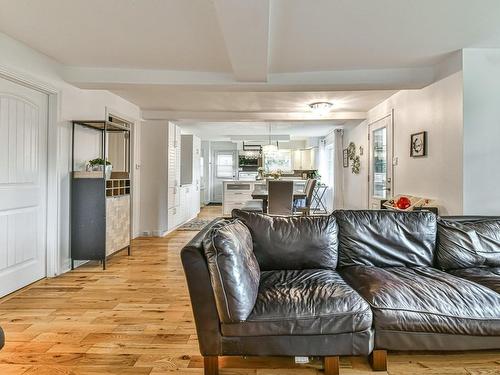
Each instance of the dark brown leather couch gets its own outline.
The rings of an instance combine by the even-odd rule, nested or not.
[[[205,359],[205,374],[217,374],[217,356],[245,355],[324,356],[326,375],[338,373],[338,355],[371,355],[374,370],[386,369],[386,350],[447,350],[500,349],[500,296],[499,292],[500,234],[500,220],[476,218],[464,222],[459,218],[439,219],[431,212],[351,211],[338,211],[329,216],[295,217],[276,217],[235,210],[231,221],[219,219],[200,232],[181,252],[191,299],[201,352]],[[481,255],[471,258],[470,252]]]

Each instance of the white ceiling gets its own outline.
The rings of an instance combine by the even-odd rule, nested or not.
[[[230,72],[231,68],[213,5],[210,1],[202,0],[46,0],[39,1],[24,0],[0,0],[0,30],[64,64],[77,66],[133,68]]]
[[[236,2],[229,0],[21,0],[0,0],[0,30],[65,64],[78,66],[147,68],[154,69],[232,72],[225,41],[235,36],[250,42],[245,33],[249,27],[256,33],[265,24],[269,23],[269,35],[259,35],[269,47],[270,73],[415,67],[432,65],[449,53],[465,47],[500,47],[500,0],[313,0],[271,0],[266,8],[267,0]],[[244,17],[228,25],[224,12],[235,18],[242,6]],[[258,48],[258,44],[246,45],[250,56]],[[268,18],[256,25],[251,22]]]
[[[335,111],[350,112],[365,112],[396,92],[392,90],[352,91],[322,92],[248,92],[206,91],[176,90],[166,86],[151,85],[151,86],[122,90],[113,89],[112,91],[128,100],[136,103],[145,110],[156,110],[161,109],[165,110],[194,112],[198,111],[207,112],[227,111],[232,112],[306,112],[310,110],[307,104],[318,101],[328,101],[334,103]]]
[[[474,47],[500,47],[500,0],[261,0],[255,1],[209,0],[0,0],[0,31],[51,57],[62,64],[61,71],[66,81],[83,88],[110,90],[139,105],[150,118],[173,118],[199,120],[302,120],[314,118],[304,105],[309,101],[325,98],[339,103],[328,119],[359,120],[368,109],[399,89],[424,87],[439,77],[460,49]]]
[[[272,0],[271,5],[271,35],[270,72],[329,71],[333,70],[380,69],[429,66],[437,63],[453,51],[468,47],[500,47],[500,1],[496,0],[319,0],[312,1],[293,0]]]
[[[205,140],[230,140],[230,136],[247,136],[245,140],[252,140],[254,135],[269,135],[269,123],[263,122],[198,122],[180,121],[178,123],[184,132],[196,134]],[[353,126],[360,122],[352,120],[347,121],[343,120],[335,121],[318,121],[296,122],[272,122],[271,134],[275,136],[280,135],[288,135],[295,140],[302,140],[311,137],[322,137],[326,135],[336,128]]]

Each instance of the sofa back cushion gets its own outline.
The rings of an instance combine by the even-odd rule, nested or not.
[[[251,235],[247,227],[240,220],[225,220],[215,225],[204,237],[203,246],[208,266],[210,277],[220,321],[226,323],[243,321],[248,317],[254,306],[259,288],[260,270],[253,251]]]
[[[446,270],[479,267],[500,267],[500,218],[468,218],[464,217],[459,219],[451,219],[442,218],[438,220],[438,232],[437,263],[440,268]]]
[[[386,210],[375,211],[371,210],[352,211],[348,210],[334,211],[339,228],[339,267],[343,267],[355,265],[364,265],[382,267],[403,267],[432,266],[434,256],[437,230],[436,217],[433,213],[425,211],[407,212],[398,212]]]
[[[239,210],[233,210],[233,216],[243,221],[251,232],[255,255],[262,271],[277,270],[326,269],[335,269],[337,265],[338,229],[335,218],[331,216],[303,216],[299,217],[271,216]]]

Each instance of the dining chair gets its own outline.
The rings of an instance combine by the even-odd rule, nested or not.
[[[293,200],[294,186],[293,181],[269,180],[268,183],[268,206],[267,213],[271,215],[293,215]]]
[[[315,179],[308,179],[306,183],[305,192],[306,197],[305,200],[305,205],[300,207],[296,207],[296,212],[303,213],[301,214],[308,217],[311,213],[311,209],[313,197],[314,190],[316,186],[317,180]]]

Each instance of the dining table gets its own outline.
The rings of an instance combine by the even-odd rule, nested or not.
[[[256,186],[256,187],[251,194],[252,198],[255,199],[261,199],[263,202],[262,208],[264,213],[267,213],[268,201],[268,197],[269,195],[268,190],[266,186]],[[306,198],[306,194],[304,190],[305,189],[294,189],[293,196],[293,200],[304,199]]]

